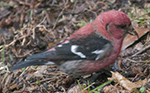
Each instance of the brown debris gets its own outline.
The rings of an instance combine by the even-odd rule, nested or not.
[[[145,12],[145,11],[141,9],[148,9],[145,5],[149,6],[149,2],[140,0],[136,1],[124,0],[100,0],[102,1],[94,0],[88,0],[84,1],[80,0],[23,0],[1,0],[0,3],[4,3],[0,7],[0,52],[4,51],[5,60],[2,63],[2,57],[0,56],[1,84],[4,93],[21,92],[30,92],[37,93],[35,92],[47,93],[75,91],[79,92],[83,91],[87,93],[87,88],[85,90],[81,90],[77,84],[75,79],[58,70],[55,66],[32,66],[22,70],[21,69],[10,73],[8,68],[19,62],[24,61],[28,56],[37,53],[41,52],[53,46],[63,40],[69,36],[75,31],[80,28],[78,24],[86,23],[90,23],[91,19],[94,20],[98,14],[102,12],[115,9],[118,10],[123,11],[127,14],[131,12],[131,15],[137,15],[131,18],[131,19],[135,18],[134,22],[132,22],[135,29],[138,33],[141,39],[133,38],[132,41],[129,35],[124,42],[129,42],[123,45],[123,49],[119,57],[118,65],[121,72],[119,74],[127,75],[124,78],[125,82],[135,86],[135,82],[142,80],[146,82],[145,87],[148,88],[149,83],[145,79],[149,79],[150,47],[150,43],[149,28],[150,26],[147,22],[150,22],[149,12]],[[118,80],[110,85],[103,88],[105,93],[116,92],[127,92],[132,90],[135,88],[129,89],[129,87],[125,88],[124,84],[121,84],[122,80]],[[94,85],[89,86],[88,88],[92,89],[100,85],[96,85],[97,82],[105,81],[107,80],[103,78],[99,78]],[[146,21],[142,24],[138,24],[141,22],[136,18],[141,18]],[[141,15],[146,15],[148,16],[141,17]],[[129,46],[130,49],[124,49]],[[3,50],[3,45],[6,47]],[[120,85],[117,84],[119,81]],[[102,77],[105,75],[100,75]],[[118,75],[122,77],[124,76]],[[145,7],[141,8],[138,7]]]

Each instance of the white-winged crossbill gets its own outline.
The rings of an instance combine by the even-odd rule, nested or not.
[[[107,12],[101,13],[94,21],[76,31],[68,38],[62,42],[50,49],[44,52],[30,56],[28,57],[26,61],[17,64],[10,69],[10,70],[14,70],[33,65],[57,65],[60,70],[66,73],[75,77],[77,77],[95,72],[110,65],[114,63],[118,56],[121,50],[123,40],[127,33],[129,32],[133,32],[128,30],[128,29],[131,24],[131,22],[128,16],[124,13],[120,11],[109,11]]]

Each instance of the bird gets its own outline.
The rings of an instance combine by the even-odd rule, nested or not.
[[[74,32],[71,36],[60,42],[58,44],[51,48],[43,52],[27,57],[26,61],[21,62],[17,64],[10,68],[10,71],[23,68],[23,67],[27,67],[33,65],[56,65],[59,69],[59,70],[64,72],[67,74],[76,78],[84,75],[91,74],[109,66],[109,65],[113,64],[118,57],[121,50],[122,44],[124,39],[127,34],[136,35],[137,35],[136,31],[128,29],[132,28],[130,19],[126,14],[121,11],[113,10],[109,10],[111,11],[104,12],[99,14],[94,21],[82,27],[78,30]]]

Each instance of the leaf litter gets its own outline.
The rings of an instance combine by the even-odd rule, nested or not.
[[[123,11],[128,14],[131,19],[134,26],[140,37],[139,39],[136,38],[127,40],[125,39],[126,44],[123,45],[123,49],[117,62],[117,70],[119,74],[118,76],[122,77],[125,76],[124,78],[126,81],[122,84],[122,80],[114,81],[108,85],[104,86],[101,91],[108,93],[113,91],[113,93],[120,92],[128,92],[135,91],[136,88],[138,89],[141,87],[137,87],[130,89],[128,89],[130,84],[134,84],[137,82],[143,82],[147,79],[146,83],[140,83],[139,86],[144,86],[148,89],[149,81],[149,77],[150,49],[149,24],[150,20],[149,15],[149,9],[150,2],[145,0],[132,1],[128,0],[100,0],[102,1],[94,0],[87,0],[85,1],[79,0],[32,0],[1,0],[0,3],[0,50],[1,54],[0,61],[1,85],[4,93],[21,92],[27,93],[30,92],[42,93],[40,92],[49,93],[60,92],[75,91],[79,90],[79,92],[84,90],[74,88],[78,86],[77,80],[73,78],[60,71],[57,67],[53,66],[32,66],[11,72],[9,70],[10,67],[17,63],[25,60],[29,56],[40,52],[52,47],[69,36],[75,31],[81,27],[78,25],[84,25],[97,17],[96,16],[102,12],[114,9]],[[86,88],[85,93],[86,93],[89,87],[91,90],[107,81],[109,77],[104,74],[102,74],[100,78],[95,81],[95,83]],[[81,81],[81,85],[85,85],[84,84],[81,79],[78,80]],[[112,71],[116,71],[114,68]],[[124,84],[128,83],[126,86]],[[4,58],[3,60],[2,55]],[[4,53],[1,52],[4,51]],[[4,60],[4,62],[1,61]]]

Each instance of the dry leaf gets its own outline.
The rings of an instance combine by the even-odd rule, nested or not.
[[[130,81],[126,78],[121,75],[120,73],[116,72],[111,72],[112,74],[112,78],[115,79],[116,83],[117,82],[126,89],[131,92],[132,92],[137,88],[141,87],[143,85],[139,85],[134,83]]]
[[[137,36],[130,35],[128,34],[125,38],[123,42],[122,49],[123,50],[130,46],[131,45],[136,41],[138,40]],[[138,34],[139,36],[139,38],[146,34],[150,29],[150,28],[145,28],[133,27]]]
[[[68,93],[88,93],[88,91],[86,90],[82,92],[80,91],[82,91],[79,86],[80,85],[77,85],[73,87],[68,90]],[[82,83],[81,85],[82,89],[84,85]]]
[[[115,86],[109,85],[110,86],[105,86],[103,89],[104,93],[119,93],[119,91]]]
[[[132,83],[134,82],[129,81],[128,79],[124,77],[118,72],[110,72],[112,73],[112,77],[107,79],[111,80],[114,79],[115,79],[115,82],[117,82],[126,89],[131,92],[132,92],[137,88],[139,88],[143,86],[148,82],[150,81],[150,79],[146,80],[148,79],[140,80],[139,81]]]

